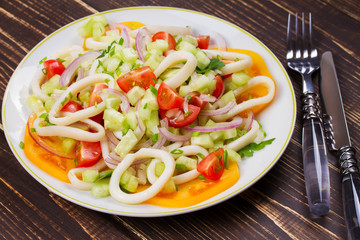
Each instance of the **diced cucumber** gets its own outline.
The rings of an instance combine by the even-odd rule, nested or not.
[[[125,158],[126,156],[135,145],[137,144],[138,140],[136,136],[132,130],[130,128],[124,137],[123,135],[123,137],[117,146],[116,145],[115,151],[121,158]]]
[[[156,177],[160,177],[163,172],[165,168],[165,163],[163,162],[156,162],[155,165],[155,175]]]
[[[191,53],[195,55],[197,51],[196,47],[190,43],[186,41],[181,41],[176,47],[177,50],[182,51],[186,51]]]
[[[130,126],[131,129],[134,130],[137,128],[137,121],[135,112],[135,108],[133,107],[132,106],[126,115],[126,121]]]
[[[188,170],[192,170],[196,168],[197,166],[197,160],[184,156],[180,156],[180,157],[176,159],[175,163],[178,165],[178,164],[182,164],[185,165],[187,171]]]
[[[198,46],[198,43],[196,38],[192,36],[183,36],[182,39],[182,41],[188,42],[189,43],[196,47]]]
[[[105,28],[103,24],[99,22],[97,22],[93,24],[92,29],[92,36],[97,37],[102,36],[105,32]]]
[[[26,101],[27,104],[31,110],[39,116],[39,115],[45,111],[45,109],[42,101],[41,100],[41,99],[34,95],[33,95],[29,97],[28,97]]]
[[[168,47],[168,42],[164,40],[159,39],[153,42],[148,43],[147,46],[147,50],[150,51],[156,49],[160,50],[162,52],[166,51]]]
[[[106,58],[103,62],[103,65],[104,67],[107,71],[108,72],[112,73],[113,72],[117,69],[119,65],[121,60],[119,58],[115,57],[108,57],[110,58]]]
[[[149,118],[145,120],[146,131],[146,135],[150,138],[153,136],[154,132],[152,131],[153,127],[160,125],[159,116],[159,115],[158,111],[154,110],[152,110]]]
[[[56,101],[55,99],[51,98],[50,98],[46,100],[44,104],[44,107],[47,112],[49,112],[51,109],[53,105]]]
[[[117,97],[111,96],[110,96],[104,100],[106,108],[111,108],[115,110],[118,110],[121,102],[121,99]]]
[[[167,81],[165,80],[169,79],[175,75],[180,69],[181,68],[170,68],[166,70],[159,76],[161,77],[158,77],[164,81]]]
[[[99,171],[94,169],[88,169],[82,172],[82,178],[84,182],[92,183],[96,181],[95,180],[99,177]]]
[[[237,136],[237,132],[236,128],[231,128],[233,129],[228,129],[223,131],[224,133],[224,139],[229,139],[233,138]]]
[[[225,149],[228,153],[228,160],[231,161],[236,162],[240,162],[241,160],[241,156],[235,151],[231,149],[225,148]]]
[[[144,120],[144,121],[150,118],[151,116],[151,114],[152,110],[146,107],[145,108],[145,103],[143,106],[142,102],[139,107],[139,115],[140,119]]]
[[[232,81],[232,83],[233,83],[238,87],[245,85],[251,78],[249,75],[243,72],[236,72],[238,73],[233,73],[231,77]]]
[[[49,96],[52,94],[54,89],[60,89],[61,85],[60,87],[59,81],[60,79],[60,75],[56,74],[43,84],[41,85],[41,89],[43,93]]]
[[[138,56],[136,52],[133,48],[122,48],[120,51],[120,55],[122,60],[125,62],[132,64],[134,64],[138,58]]]
[[[165,194],[169,194],[173,193],[177,191],[177,187],[173,179],[171,177],[167,183],[166,183],[161,192],[161,193]]]
[[[101,180],[100,180],[94,184],[94,185],[91,189],[91,195],[97,198],[101,198],[106,197],[110,195],[109,188],[109,186],[110,178],[106,178]]]
[[[62,147],[65,153],[70,153],[74,151],[78,141],[74,139],[70,138],[68,138],[64,137],[62,140]]]
[[[222,140],[216,140],[218,141],[214,141],[214,145],[213,148],[216,149],[220,148],[224,146],[224,141]]]
[[[210,63],[210,59],[209,58],[202,50],[198,50],[195,55],[195,56],[197,60],[197,68],[198,66],[201,70],[206,68]]]
[[[223,140],[224,138],[224,132],[222,131],[215,131],[210,133],[210,137],[211,137],[213,141]]]
[[[191,143],[192,145],[196,145],[201,146],[205,148],[210,148],[214,147],[214,143],[209,134],[202,134],[198,136],[192,136],[191,139]]]
[[[127,94],[127,96],[131,105],[135,106],[138,100],[144,96],[146,92],[145,89],[138,86],[134,86]]]
[[[152,92],[150,88],[146,90],[145,94],[142,99],[141,102],[144,107],[145,105],[151,110],[158,110],[159,108],[159,106],[157,100],[157,96],[155,96]]]
[[[161,51],[155,50],[150,50],[148,54],[146,59],[144,63],[144,66],[149,66],[154,72],[157,67],[158,67],[160,63],[164,58],[164,57]]]
[[[219,107],[223,107],[229,103],[230,102],[236,102],[236,100],[235,95],[233,91],[229,91],[221,97],[219,101],[220,101],[219,103]]]
[[[85,88],[80,91],[78,96],[79,100],[83,103],[89,103],[90,95],[90,91],[93,89],[91,88],[93,87],[89,86]]]
[[[180,95],[183,97],[187,95],[189,93],[193,91],[191,87],[188,85],[182,85],[181,87],[180,85],[179,94]]]
[[[105,17],[106,16],[99,15],[101,16],[95,16],[90,18],[85,24],[78,28],[78,32],[81,37],[101,36],[105,32],[105,28],[104,28],[108,23]]]
[[[134,169],[130,167],[124,172],[120,179],[120,186],[124,189],[129,192],[135,192],[138,186],[138,179],[135,175],[136,171]]]
[[[199,75],[199,77],[195,80],[190,81],[190,83],[189,84],[193,91],[198,91],[200,92],[205,89],[208,88],[210,80],[204,75]]]
[[[110,108],[104,110],[104,114],[103,116],[105,129],[109,129],[111,131],[120,131],[123,129],[124,125],[123,123],[124,123],[125,118],[123,114],[114,109]]]

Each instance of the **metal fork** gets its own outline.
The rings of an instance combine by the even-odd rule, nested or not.
[[[303,118],[302,141],[302,153],[305,183],[310,212],[318,216],[325,215],[329,212],[330,198],[328,161],[322,126],[318,94],[315,93],[312,81],[312,74],[320,67],[318,53],[312,42],[313,35],[311,13],[309,15],[308,33],[307,33],[304,13],[302,13],[301,32],[298,22],[298,15],[296,12],[295,19],[295,35],[292,34],[292,17],[290,13],[288,16],[287,41],[287,49],[286,58],[289,68],[302,74],[303,85],[302,102]]]

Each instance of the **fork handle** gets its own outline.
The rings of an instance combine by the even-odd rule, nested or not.
[[[308,200],[310,211],[313,215],[320,216],[325,215],[329,212],[330,204],[330,194],[328,162],[325,140],[324,140],[322,124],[320,116],[319,98],[316,93],[307,91],[309,92],[304,93],[302,97],[303,109],[303,115],[302,150],[305,184]]]

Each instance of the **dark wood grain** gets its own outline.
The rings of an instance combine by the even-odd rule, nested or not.
[[[331,190],[331,208],[328,216],[319,218],[310,217],[305,191],[301,155],[301,111],[298,97],[298,116],[293,136],[288,147],[279,161],[269,173],[252,187],[239,195],[216,206],[192,213],[177,216],[154,218],[137,218],[108,215],[80,207],[59,197],[40,185],[23,169],[9,149],[3,133],[1,133],[0,198],[0,239],[181,239],[346,239],[346,232],[343,215],[339,169],[330,164]],[[311,11],[313,15],[316,44],[320,53],[329,50],[333,52],[341,87],[343,91],[343,100],[352,142],[356,149],[360,151],[360,128],[358,122],[360,118],[359,96],[360,82],[360,14],[360,3],[356,0],[345,1],[335,0],[315,1],[311,0],[295,1],[234,1],[204,1],[177,1],[173,0],[149,1],[134,0],[124,1],[109,0],[105,2],[91,0],[37,1],[3,0],[0,4],[0,96],[1,102],[7,84],[14,70],[25,55],[41,40],[60,27],[82,17],[101,11],[117,8],[137,6],[167,6],[190,9],[213,15],[226,20],[237,25],[254,35],[270,48],[285,66],[285,40],[287,13],[306,12]],[[296,94],[301,92],[301,79],[299,75],[289,71]]]

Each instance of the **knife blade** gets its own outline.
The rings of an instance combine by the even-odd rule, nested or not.
[[[323,120],[325,136],[330,152],[336,154],[339,161],[340,170],[342,179],[342,185],[344,212],[345,220],[348,232],[348,239],[360,239],[360,177],[358,165],[355,155],[355,150],[351,145],[351,143],[342,101],[341,93],[332,54],[330,51],[323,53],[320,64],[321,73],[320,88],[320,96],[322,101],[324,116]]]

